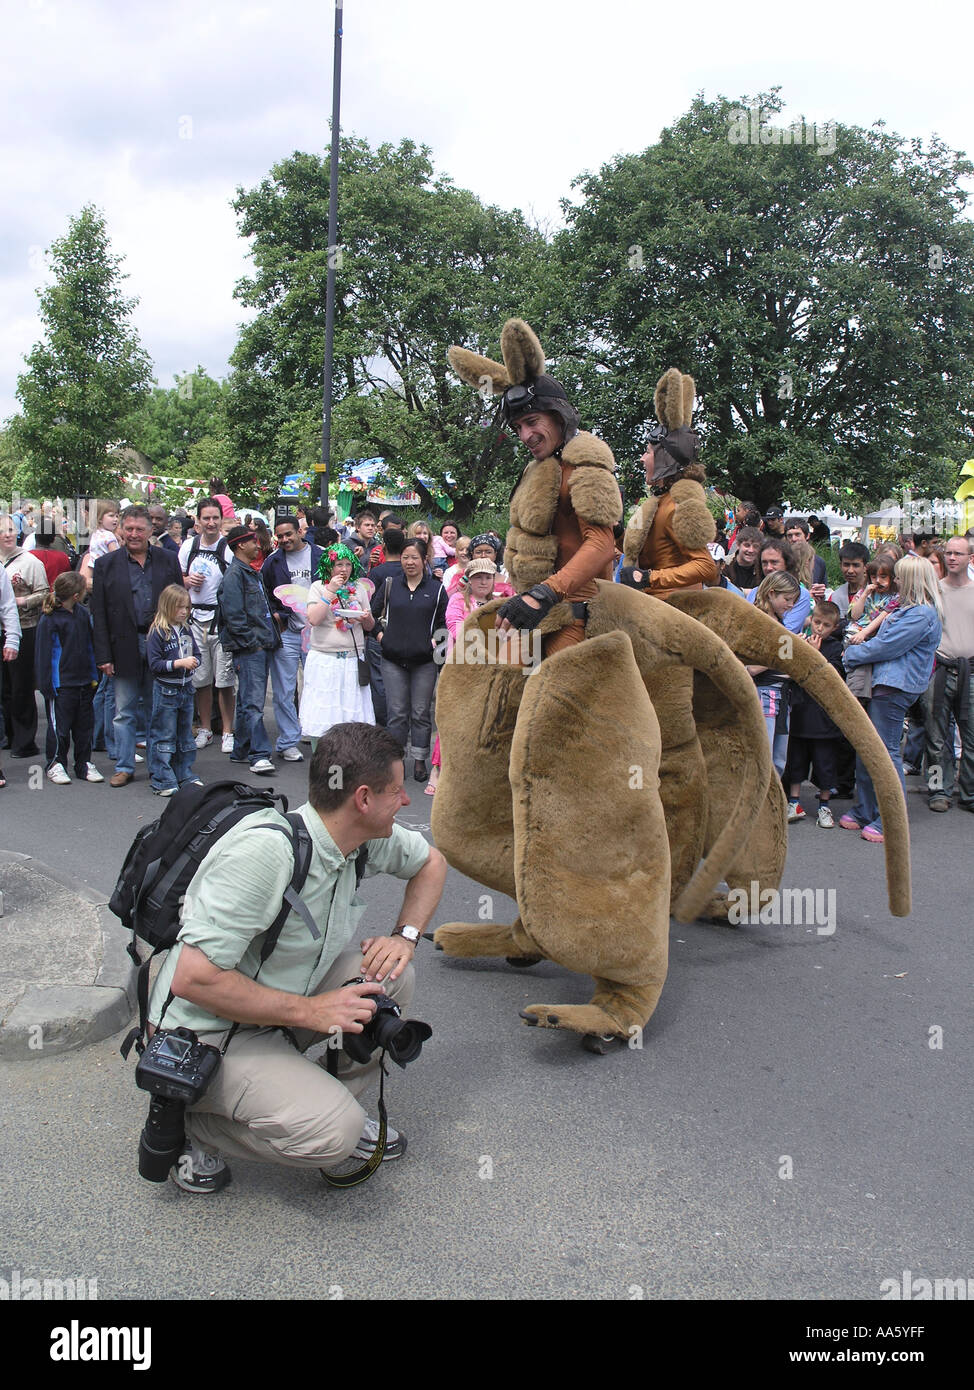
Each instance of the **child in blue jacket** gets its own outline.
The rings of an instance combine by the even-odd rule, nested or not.
[[[155,617],[150,627],[146,644],[146,660],[154,678],[152,710],[148,734],[149,773],[152,791],[167,798],[185,784],[201,782],[192,773],[197,748],[192,731],[194,695],[191,675],[200,663],[200,652],[189,626],[191,603],[186,589],[180,585],[168,585],[160,594]]]
[[[46,740],[47,776],[54,784],[65,785],[72,781],[67,771],[68,752],[73,737],[75,776],[94,784],[105,780],[91,760],[93,725],[93,696],[99,677],[94,658],[92,619],[81,601],[87,592],[87,583],[79,573],[69,571],[57,576],[52,591],[45,596],[35,639],[35,669],[37,686],[44,696],[48,719]]]

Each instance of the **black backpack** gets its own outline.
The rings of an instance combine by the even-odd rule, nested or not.
[[[226,538],[221,535],[214,550],[206,552],[213,554],[222,574],[226,573],[229,563],[225,557],[228,548]],[[187,557],[186,568],[187,574],[194,558],[199,554],[201,547],[201,538],[197,533],[193,540],[190,551]]]
[[[138,982],[139,1024],[127,1036],[120,1051],[125,1058],[133,1045],[142,1053],[148,1012],[148,977],[151,958],[175,945],[180,928],[180,912],[184,895],[199,866],[218,840],[242,819],[256,811],[272,808],[279,800],[290,829],[277,824],[260,824],[253,827],[290,835],[294,857],[294,869],[279,912],[267,930],[261,953],[261,967],[273,950],[284,924],[292,909],[302,917],[314,940],[321,934],[300,894],[307,877],[312,857],[312,839],[300,814],[287,814],[288,799],[284,795],[234,782],[217,782],[206,787],[190,784],[177,791],[158,820],[140,830],[131,844],[108,907],[133,934],[127,950],[139,969]],[[361,882],[368,853],[363,845],[356,863],[356,887]],[[153,949],[144,962],[140,958],[136,941],[142,940]]]

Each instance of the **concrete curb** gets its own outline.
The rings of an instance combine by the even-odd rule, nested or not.
[[[72,1050],[103,1039],[122,1029],[131,1017],[136,1003],[136,969],[125,950],[125,930],[100,896],[59,871],[30,855],[9,851],[0,851],[0,864],[18,864],[66,888],[96,910],[102,941],[102,964],[92,985],[40,985],[28,988],[0,1027],[0,1058],[7,1060],[27,1060]]]

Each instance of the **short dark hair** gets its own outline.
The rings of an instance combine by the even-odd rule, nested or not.
[[[282,525],[286,525],[297,532],[299,529],[296,516],[284,515],[275,516],[274,527],[275,534],[278,528]]]
[[[785,530],[796,528],[800,528],[807,539],[810,533],[810,527],[808,521],[801,517],[797,516],[792,516],[785,519]]]
[[[442,532],[447,526],[451,526],[457,533],[459,536],[460,529],[456,521],[455,521],[447,517],[442,523],[439,529],[439,533],[442,537]]]
[[[378,518],[374,510],[369,507],[364,507],[355,513],[354,519],[356,524],[360,523],[363,518],[370,517],[378,523]]]
[[[406,537],[404,531],[397,527],[391,527],[384,533],[383,544],[386,556],[400,556],[406,543]]]
[[[738,548],[742,542],[747,542],[761,545],[765,538],[764,533],[760,529],[755,526],[746,525],[741,527],[737,532],[735,538],[735,544]]]
[[[387,512],[382,519],[381,525],[384,532],[391,527],[403,529],[403,521],[401,517],[392,512]]]
[[[203,499],[198,503],[196,509],[197,519],[201,519],[203,510],[209,507],[214,507],[218,509],[222,519],[223,513],[222,504],[215,498],[211,496]]]
[[[309,801],[315,810],[326,813],[340,808],[359,786],[366,785],[377,792],[386,789],[392,779],[392,764],[404,758],[403,749],[397,739],[382,726],[347,721],[333,726],[319,740],[312,756],[309,774]]]
[[[870,555],[868,547],[861,542],[847,541],[840,546],[838,553],[839,560],[868,562]]]
[[[419,537],[404,537],[403,545],[400,554],[404,553],[406,548],[414,548],[418,550],[423,561],[427,561],[428,547],[426,541]]]
[[[141,519],[151,523],[148,511],[146,507],[140,504],[133,504],[124,508],[121,512],[119,521],[123,522],[129,519]]]

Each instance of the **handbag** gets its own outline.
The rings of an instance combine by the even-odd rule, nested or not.
[[[371,671],[368,659],[361,654],[360,656],[354,629],[350,624],[349,628],[352,638],[353,645],[356,654],[358,678],[359,686],[364,687],[370,685],[371,681]]]

